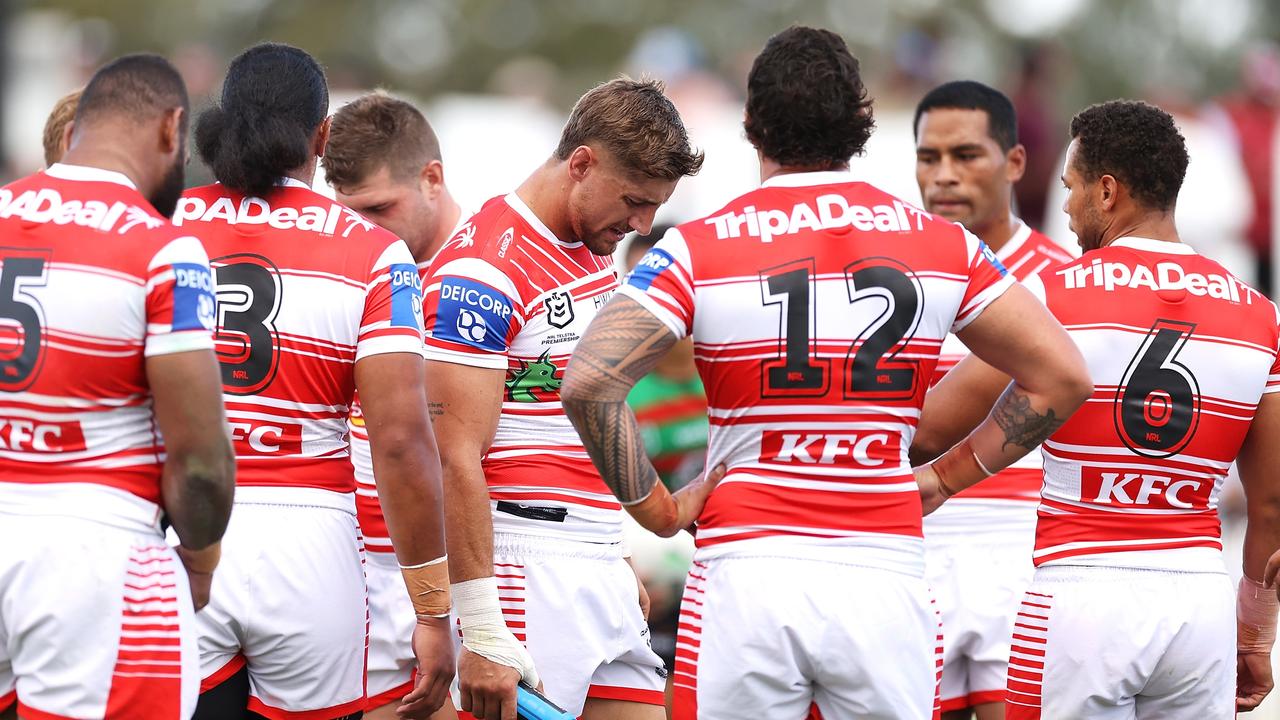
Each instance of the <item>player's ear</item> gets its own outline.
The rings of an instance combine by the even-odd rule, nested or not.
[[[430,160],[423,168],[420,175],[420,186],[423,192],[429,197],[434,198],[443,190],[445,181],[443,165],[440,160]]]
[[[75,125],[74,119],[69,121],[64,128],[63,135],[60,141],[60,148],[61,154],[65,154],[71,145],[71,140]]]
[[[1106,212],[1110,212],[1114,210],[1118,199],[1119,189],[1119,184],[1115,177],[1108,174],[1104,174],[1099,179],[1097,183],[1098,200],[1099,208]]]
[[[596,152],[588,145],[580,145],[570,155],[567,162],[570,178],[576,182],[580,182],[589,174],[591,169],[597,162]]]
[[[1017,183],[1024,175],[1026,168],[1027,155],[1025,146],[1019,143],[1015,145],[1006,153],[1006,178],[1009,183]]]
[[[169,110],[163,115],[160,125],[160,133],[159,142],[161,151],[166,155],[177,151],[182,145],[183,120],[186,112],[184,108],[176,107]]]
[[[323,157],[327,146],[332,116],[328,116],[322,122],[315,132],[312,143],[312,152],[315,157]]]

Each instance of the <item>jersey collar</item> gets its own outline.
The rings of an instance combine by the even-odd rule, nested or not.
[[[1195,250],[1184,243],[1163,241],[1148,238],[1134,237],[1121,237],[1110,243],[1109,247],[1123,247],[1136,250],[1169,254],[1184,255],[1196,255]]]
[[[94,167],[61,163],[56,163],[44,170],[45,174],[59,179],[75,181],[106,182],[117,184],[136,190],[136,186],[131,179],[122,173]]]
[[[276,181],[276,185],[287,187],[292,187],[306,189],[310,190],[312,188],[307,184],[302,182],[294,178],[288,177],[281,177]]]
[[[510,192],[503,200],[536,232],[548,240],[565,247],[578,247],[582,243],[572,243],[561,240],[544,224],[515,192]]]
[[[997,258],[1003,261],[1014,254],[1019,249],[1020,249],[1031,236],[1031,228],[1024,222],[1015,216],[1011,216],[1011,222],[1016,224],[1017,228],[1006,243],[996,252]]]
[[[786,173],[773,176],[763,182],[761,187],[799,187],[846,183],[857,181],[849,170],[836,170],[834,171],[821,171]]]

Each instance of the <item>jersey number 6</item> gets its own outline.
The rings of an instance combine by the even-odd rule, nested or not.
[[[1200,392],[1196,378],[1189,368],[1177,361],[1177,356],[1195,329],[1195,324],[1157,319],[1129,363],[1115,397],[1115,423],[1120,438],[1130,450],[1141,456],[1152,458],[1168,457],[1182,450],[1192,439],[1198,421]]]

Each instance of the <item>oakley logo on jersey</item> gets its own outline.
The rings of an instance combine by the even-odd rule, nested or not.
[[[647,291],[660,274],[667,268],[674,264],[674,260],[670,254],[663,250],[656,248],[651,248],[642,258],[632,270],[625,282],[641,290]]]
[[[209,268],[198,264],[182,263],[174,263],[173,268],[175,279],[173,295],[173,318],[172,325],[174,331],[203,329],[212,331],[215,326],[216,306],[212,273]]]
[[[481,349],[500,352],[506,349],[506,341],[514,306],[507,296],[495,289],[469,278],[447,277],[442,281],[435,325],[431,330],[433,338],[460,343]]]
[[[845,464],[852,462],[865,467],[880,467],[900,459],[900,443],[898,435],[886,432],[868,433],[832,433],[767,430],[762,434],[761,461],[812,464]]]
[[[58,225],[71,224],[90,228],[104,232],[115,230],[122,234],[140,225],[153,229],[164,225],[165,221],[138,207],[119,202],[109,204],[94,200],[87,201],[71,200],[64,202],[59,192],[51,188],[43,188],[39,190],[29,190],[15,197],[10,189],[0,189],[0,218],[17,217],[32,223],[52,223]],[[125,220],[117,230],[116,225],[121,219]]]
[[[533,402],[554,401],[563,381],[558,375],[558,367],[549,360],[549,351],[544,351],[536,361],[532,362],[521,360],[519,369],[511,373],[505,384],[507,393],[507,400],[511,402]]]
[[[574,314],[572,298],[569,292],[564,290],[553,291],[544,301],[547,312],[548,323],[558,329],[563,329],[573,322]]]
[[[1178,478],[1141,472],[1109,471],[1084,466],[1081,470],[1081,500],[1112,505],[1129,505],[1168,509],[1205,509],[1215,483],[1210,479]]]
[[[246,444],[253,454],[300,454],[302,441],[301,425],[283,426],[234,420],[228,422],[233,442]],[[238,454],[244,451],[243,445],[239,450]]]
[[[1135,289],[1146,288],[1155,291],[1183,290],[1193,295],[1240,302],[1240,282],[1233,277],[1216,274],[1206,275],[1188,272],[1175,262],[1157,262],[1154,270],[1144,265],[1131,266],[1122,262],[1106,262],[1096,259],[1089,264],[1069,267],[1058,270],[1056,274],[1064,278],[1066,290],[1096,287],[1109,292],[1119,287]],[[1251,293],[1247,302],[1252,303]]]
[[[371,232],[375,226],[355,212],[335,203],[328,207],[314,206],[298,207],[286,206],[274,208],[262,198],[244,197],[238,207],[227,197],[218,198],[210,205],[200,197],[182,197],[171,220],[176,226],[188,221],[210,222],[218,219],[232,225],[244,224],[249,225],[263,224],[281,230],[295,229],[334,235],[342,224],[341,237],[348,237],[353,230],[358,227]]]
[[[860,231],[899,232],[911,230],[923,230],[923,220],[927,213],[896,200],[890,205],[877,205],[869,208],[861,205],[850,205],[844,195],[828,194],[815,198],[816,207],[806,202],[795,204],[790,211],[779,209],[757,211],[754,206],[746,206],[741,213],[731,212],[707,218],[704,223],[715,226],[718,239],[747,236],[758,237],[764,242],[771,242],[774,237],[792,234],[805,230],[816,231],[850,226]]]
[[[85,439],[79,421],[61,422],[46,422],[23,419],[0,419],[0,450],[5,450],[35,453],[60,453],[86,450]]]

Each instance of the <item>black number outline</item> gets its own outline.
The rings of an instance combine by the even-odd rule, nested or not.
[[[255,395],[269,387],[275,379],[280,360],[280,345],[278,331],[274,324],[282,306],[283,288],[278,267],[267,257],[253,253],[238,253],[212,259],[217,304],[217,327],[214,338],[217,343],[229,342],[243,344],[244,351],[236,355],[216,350],[221,371],[224,393],[231,395]],[[227,315],[245,316],[245,310],[228,310],[226,296],[232,293],[247,295],[247,303],[240,303],[246,309],[253,308],[258,296],[254,295],[254,288],[243,282],[227,283],[227,275],[243,267],[253,267],[263,269],[270,279],[273,295],[269,311],[249,319],[258,321],[254,325],[264,328],[269,338],[270,357],[265,369],[250,377],[248,384],[234,376],[234,372],[252,363],[261,364],[261,357],[254,355],[253,339],[248,332],[227,327]],[[249,292],[239,289],[248,287]]]
[[[1177,357],[1194,332],[1197,324],[1157,318],[1128,364],[1115,393],[1113,419],[1119,438],[1132,453],[1143,457],[1157,459],[1170,457],[1182,451],[1194,438],[1200,416],[1201,406],[1199,383],[1191,369],[1177,361]],[[1159,427],[1165,427],[1180,410],[1189,413],[1185,429],[1175,442],[1157,448],[1144,443],[1145,438],[1134,438],[1127,424],[1139,422],[1136,417],[1142,415],[1145,423],[1145,413],[1138,412],[1129,391],[1135,389],[1134,376],[1148,360],[1148,356],[1162,338],[1169,338],[1168,333],[1176,333],[1171,345],[1154,369],[1167,378],[1166,373],[1172,373],[1183,380],[1191,397],[1190,408],[1180,407],[1177,398],[1154,379],[1144,379],[1145,385],[1137,385],[1139,392],[1148,385],[1154,390],[1165,390],[1170,400],[1170,421]],[[1152,392],[1148,392],[1140,399],[1144,407]]]
[[[765,398],[801,398],[826,396],[830,389],[830,358],[817,358],[816,319],[816,258],[811,257],[792,261],[759,271],[762,302],[765,306],[779,305],[777,358],[761,360],[761,396]],[[807,340],[808,350],[804,357],[803,369],[797,366],[794,337],[789,327],[793,322],[799,325],[793,303],[796,289],[804,292],[803,307],[806,316],[804,329]],[[808,379],[791,386],[789,377],[781,386],[771,384],[771,378],[777,371],[792,372],[816,372],[818,382],[815,386]],[[775,289],[773,280],[798,275],[804,279],[786,289]]]
[[[0,247],[0,318],[16,321],[22,332],[22,348],[13,356],[0,358],[0,392],[21,392],[29,388],[39,376],[47,353],[47,317],[41,303],[27,289],[47,286],[49,268],[52,253],[51,249]],[[22,315],[29,313],[28,322],[24,322]],[[11,368],[16,374],[16,379],[11,380]],[[29,352],[34,344],[34,352]]]
[[[858,341],[852,345],[846,358],[846,384],[843,397],[848,400],[905,400],[915,397],[921,381],[920,363],[919,359],[897,359],[899,355],[914,338],[920,327],[925,305],[925,295],[919,280],[909,267],[895,259],[887,257],[871,257],[855,261],[844,269],[849,303],[854,304],[876,297],[886,299],[886,307],[858,336]],[[901,377],[904,371],[909,377],[906,387],[893,387],[887,390],[859,387],[859,382],[870,383],[881,373],[893,373],[892,377]],[[860,360],[865,351],[875,353],[886,334],[892,341],[871,357],[869,362]],[[910,310],[910,320],[899,335],[893,324],[902,325],[902,309]],[[888,276],[897,287],[890,287],[889,282],[877,282],[869,273]],[[910,283],[912,297],[901,297],[902,283]],[[860,276],[873,280],[864,287],[858,287]],[[863,366],[870,365],[871,372],[860,373],[860,361]]]

